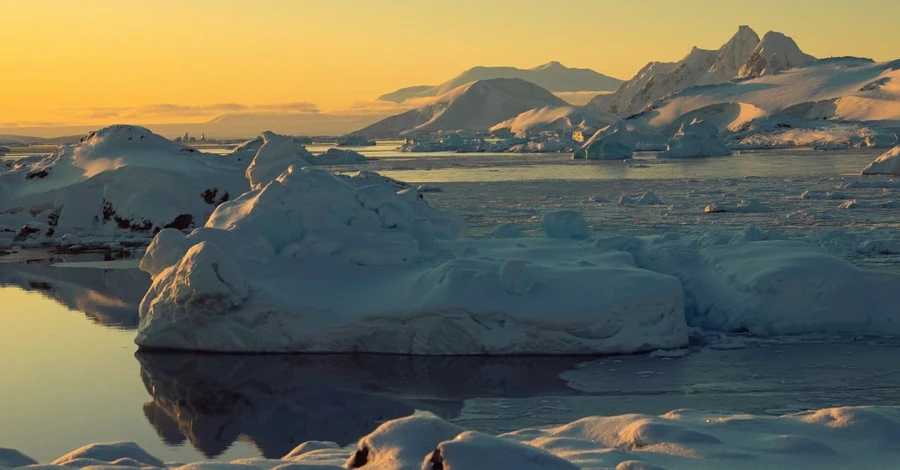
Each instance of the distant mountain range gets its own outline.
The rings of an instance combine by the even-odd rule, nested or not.
[[[411,98],[436,97],[444,94],[460,86],[474,81],[501,78],[512,78],[524,80],[535,84],[552,92],[615,91],[624,81],[587,69],[569,68],[558,62],[554,61],[531,69],[521,69],[513,67],[488,67],[478,66],[465,71],[456,77],[436,86],[415,86],[401,89],[381,96],[379,100],[399,103]]]
[[[567,106],[566,102],[545,89],[533,83],[517,78],[494,78],[474,81],[455,88],[441,95],[425,105],[382,120],[362,129],[356,133],[370,137],[405,136],[448,130],[459,130],[485,132],[493,126],[532,109],[550,106]]]

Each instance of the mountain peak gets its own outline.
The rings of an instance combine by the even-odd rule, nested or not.
[[[537,70],[558,69],[566,69],[568,68],[558,61],[552,61],[545,64],[538,66],[531,70]]]
[[[780,32],[768,31],[754,50],[747,62],[738,73],[737,78],[752,78],[775,73],[794,67],[804,65],[815,60],[814,57],[803,52],[792,38]]]

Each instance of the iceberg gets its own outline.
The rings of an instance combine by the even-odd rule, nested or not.
[[[890,175],[900,175],[900,146],[896,146],[883,154],[865,168],[860,172],[864,175],[889,174]]]
[[[248,183],[242,174],[247,165],[226,157],[204,153],[168,140],[139,126],[115,125],[91,133],[76,144],[61,147],[48,156],[24,159],[14,162],[10,170],[0,175],[0,225],[15,227],[43,225],[45,229],[24,236],[51,240],[66,234],[82,234],[98,236],[139,236],[148,237],[165,228],[188,230],[203,224],[218,205],[246,191]]]
[[[623,121],[619,121],[596,132],[582,147],[573,154],[573,159],[599,160],[604,159],[627,159],[632,158],[635,146],[634,140]]]
[[[695,119],[689,123],[683,123],[673,137],[668,141],[667,150],[658,154],[658,158],[666,158],[670,159],[679,158],[714,157],[730,156],[731,152],[727,147],[718,137],[718,131],[716,127],[703,121]]]

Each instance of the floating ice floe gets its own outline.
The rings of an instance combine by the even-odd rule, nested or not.
[[[900,433],[900,407],[843,407],[800,412],[778,416],[742,414],[710,411],[676,410],[657,416],[636,414],[601,417],[586,417],[562,426],[523,429],[496,436],[470,431],[426,413],[390,420],[359,440],[354,450],[348,450],[333,442],[313,441],[302,443],[282,458],[241,459],[230,462],[167,465],[132,443],[95,444],[74,451],[41,468],[71,469],[89,466],[125,470],[151,467],[180,469],[265,470],[284,468],[408,470],[412,469],[435,470],[443,469],[492,470],[503,468],[527,470],[562,470],[603,468],[630,469],[692,470],[698,468],[726,468],[738,470],[765,468],[813,468],[826,470],[851,468],[894,469],[900,456],[895,437]],[[32,464],[34,460],[12,450],[0,451],[0,464],[14,468]]]
[[[880,156],[860,172],[864,175],[889,174],[896,175],[900,175],[900,146],[896,146]]]

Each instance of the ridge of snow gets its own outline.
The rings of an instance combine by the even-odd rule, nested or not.
[[[787,69],[808,64],[816,59],[812,56],[801,51],[799,47],[793,39],[779,32],[769,31],[764,36],[735,77],[741,79],[752,78],[777,73]]]

